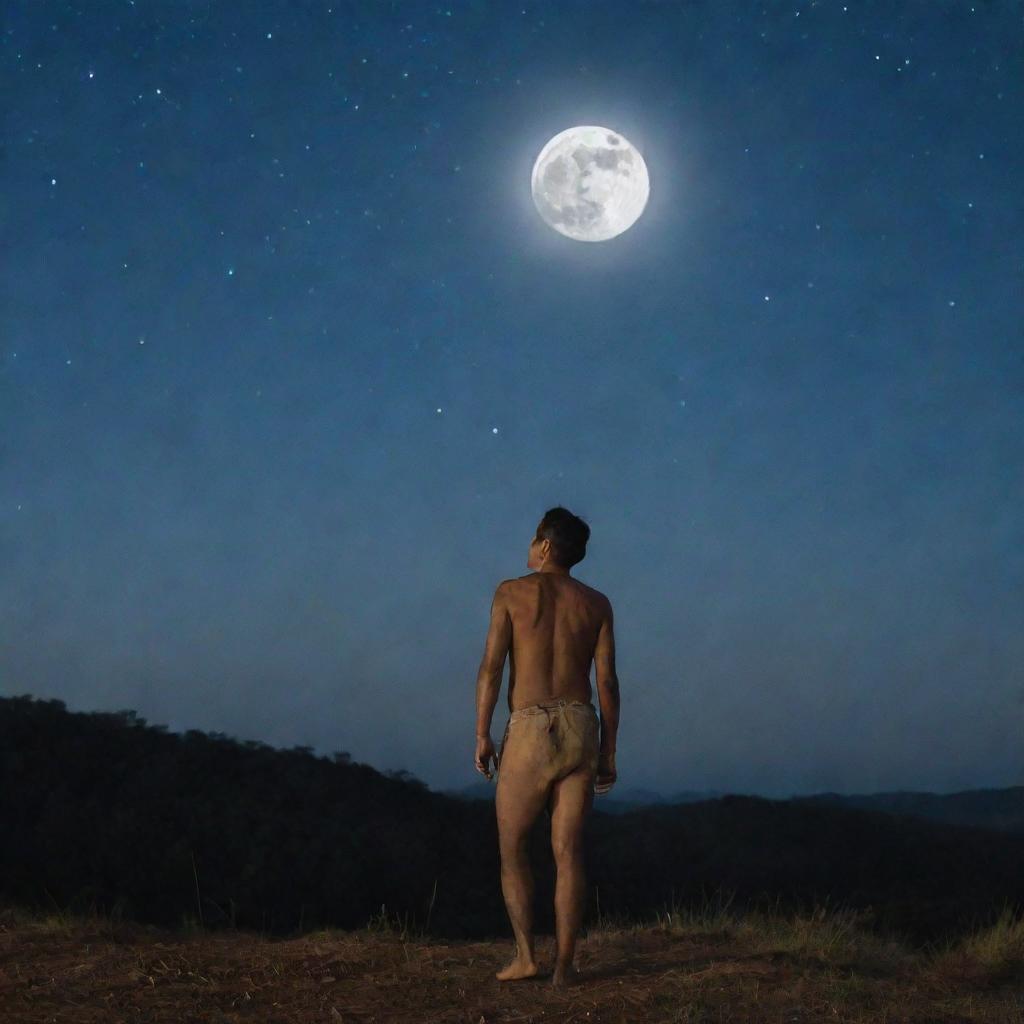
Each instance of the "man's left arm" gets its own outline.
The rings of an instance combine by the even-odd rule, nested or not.
[[[507,581],[503,581],[496,589],[491,608],[490,623],[483,656],[478,673],[476,691],[476,704],[477,710],[476,733],[477,739],[489,738],[491,720],[500,692],[504,665],[512,641],[512,627],[507,598]]]

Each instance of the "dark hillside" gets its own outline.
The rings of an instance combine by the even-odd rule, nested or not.
[[[316,926],[361,927],[382,908],[441,937],[474,938],[508,934],[500,888],[494,806],[434,793],[406,772],[383,774],[340,753],[318,759],[307,747],[285,750],[192,730],[178,736],[131,713],[72,713],[61,703],[22,696],[0,700],[0,900],[33,908],[97,909],[156,924],[176,925],[189,916],[211,926],[224,922],[279,933]],[[596,811],[588,821],[588,915],[651,916],[673,901],[682,905],[727,892],[737,907],[807,907],[817,902],[871,909],[874,921],[922,942],[991,920],[1004,904],[1024,905],[1024,835],[943,825],[817,802],[772,801],[755,797],[729,797],[609,815]],[[543,814],[532,835],[537,884],[537,928],[551,932],[554,871],[548,851],[549,821]]]

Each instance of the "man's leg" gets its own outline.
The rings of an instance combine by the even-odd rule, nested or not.
[[[583,844],[585,822],[593,804],[594,792],[594,774],[590,766],[584,766],[553,783],[551,833],[552,849],[557,869],[555,899],[556,923],[556,961],[552,979],[553,985],[561,985],[576,979],[577,975],[573,963],[576,940],[582,921],[586,882],[584,873]]]
[[[502,890],[516,942],[516,955],[510,964],[496,975],[499,981],[514,980],[535,975],[537,971],[532,930],[534,885],[529,859],[528,843],[530,832],[538,814],[547,801],[548,787],[536,770],[535,757],[531,756],[530,729],[533,724],[528,718],[516,722],[502,756],[495,802],[499,834]]]

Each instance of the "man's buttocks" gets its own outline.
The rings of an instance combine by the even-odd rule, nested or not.
[[[516,579],[510,589],[510,614],[512,622],[512,641],[510,659],[509,708],[515,710],[544,701],[562,699],[592,702],[590,671],[599,629],[604,616],[605,600],[602,594],[571,577],[552,573],[537,572]]]

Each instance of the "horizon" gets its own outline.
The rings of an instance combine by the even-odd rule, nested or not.
[[[834,795],[844,798],[903,795],[944,797],[1024,788],[1022,783],[991,787],[973,787],[948,791],[902,789],[866,792],[845,792],[826,790],[806,793],[768,794],[760,792],[717,789],[697,790],[678,788],[666,792],[639,786],[616,786],[606,795],[595,797],[594,808],[600,811],[602,803],[635,802],[647,797],[654,797],[663,802],[694,802],[730,796],[752,797],[773,800],[785,800]],[[278,746],[267,744],[274,753],[287,753],[300,750],[317,759],[333,763],[359,765],[373,769],[383,776],[408,776],[400,780],[415,784],[422,783],[432,793],[460,798],[477,799],[468,794],[482,795],[488,789],[493,798],[496,782],[478,779],[455,787],[438,787],[430,784],[405,768],[385,769],[352,757],[348,751],[318,751],[307,745]],[[209,738],[225,740],[243,748],[246,744],[262,742],[252,737],[230,735],[219,730],[205,730],[192,727],[172,729],[164,723],[150,721],[133,709],[77,709],[69,707],[59,698],[46,698],[27,693],[0,695],[0,700],[26,698],[35,701],[57,700],[65,704],[64,712],[75,715],[108,714],[122,715],[129,713],[135,723],[144,722],[144,728],[153,728],[161,734],[181,738],[189,731],[199,731]],[[347,754],[345,761],[336,761],[334,754]]]

